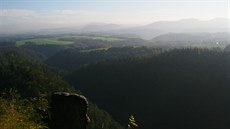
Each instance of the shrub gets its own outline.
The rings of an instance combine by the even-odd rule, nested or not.
[[[43,123],[42,122],[42,116],[40,115],[35,107],[36,106],[41,107],[37,105],[41,103],[45,104],[44,103],[46,102],[38,102],[42,100],[40,99],[22,99],[18,93],[17,92],[17,91],[11,89],[8,93],[5,92],[1,94],[0,101],[0,125],[1,129],[43,129],[47,128],[45,124]]]

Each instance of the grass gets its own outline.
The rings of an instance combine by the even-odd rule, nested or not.
[[[54,38],[38,38],[22,40],[16,41],[16,46],[20,46],[25,45],[28,43],[34,45],[69,45],[75,43],[72,41],[68,41],[60,40],[58,39],[63,38],[67,39],[72,38],[77,39],[86,38],[94,40],[98,40],[109,41],[113,42],[116,41],[121,41],[125,39],[113,37],[96,36],[81,36],[77,35],[75,36],[62,36]]]
[[[73,38],[77,39],[86,38],[96,40],[111,41],[121,41],[125,39],[113,37],[96,36],[81,36],[77,35],[75,36],[65,36],[60,38]]]
[[[84,50],[80,50],[80,52],[87,52],[85,53],[89,52],[96,51],[108,50],[109,48],[110,47],[106,48],[100,48],[92,49]]]
[[[58,39],[54,38],[37,38],[33,39],[21,40],[16,42],[16,46],[20,46],[24,45],[28,42],[31,42],[31,44],[36,45],[69,45],[74,43],[70,41],[59,41]]]
[[[99,40],[112,41],[120,41],[124,40],[124,39],[112,37],[91,37],[92,39]]]

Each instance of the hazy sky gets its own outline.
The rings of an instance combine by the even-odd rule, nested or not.
[[[90,23],[95,22],[100,22],[122,24],[146,24],[161,20],[175,20],[189,18],[196,18],[202,20],[207,20],[218,17],[227,18],[229,17],[228,11],[229,12],[228,8],[230,8],[229,0],[0,0],[0,29],[5,30],[14,28],[17,30],[23,30],[26,26],[37,29],[49,27],[55,27],[72,26]]]

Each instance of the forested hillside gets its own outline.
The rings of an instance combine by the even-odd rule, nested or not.
[[[32,55],[27,55],[25,51],[21,49],[13,48],[3,49],[5,50],[0,52],[0,116],[0,124],[3,129],[32,129],[30,128],[41,129],[45,126],[49,126],[42,119],[39,113],[42,110],[45,114],[48,113],[48,106],[49,98],[52,92],[57,91],[63,91],[80,93],[76,90],[53,71],[39,61]],[[106,129],[114,128],[115,129],[122,129],[123,127],[113,120],[111,116],[107,112],[100,109],[94,104],[90,103],[88,111],[88,114],[92,122],[87,126],[90,128],[99,129],[103,124]]]
[[[73,49],[69,49],[62,51],[59,52],[53,56],[47,59],[46,62],[48,65],[71,72],[79,68],[84,65],[86,65],[100,61],[108,59],[119,59],[133,57],[139,57],[139,58],[143,57],[147,57],[155,55],[163,52],[164,50],[165,49],[157,48],[137,47],[123,47],[117,48],[119,47],[115,47],[107,49],[85,50]]]
[[[108,60],[87,66],[83,67],[65,78],[78,89],[79,89],[93,101],[113,115],[115,119],[125,124],[126,122],[126,116],[133,114],[136,118],[141,129],[157,128],[162,129],[187,129],[194,128],[198,129],[221,128],[229,128],[230,110],[230,105],[229,101],[230,97],[230,89],[229,85],[230,71],[230,54],[225,52],[203,49],[182,49],[178,50],[174,50],[163,53],[156,56],[145,58],[135,58]]]

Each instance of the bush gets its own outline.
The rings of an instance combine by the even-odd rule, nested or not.
[[[31,100],[26,99],[22,99],[18,93],[17,92],[17,91],[11,89],[8,93],[4,92],[5,93],[1,93],[0,102],[0,125],[1,129],[44,129],[48,127],[43,123],[42,122],[42,117],[38,112],[37,108],[34,106],[42,107],[43,109],[43,106],[38,106],[40,103],[43,104],[46,102],[41,102],[42,99],[29,99]]]

